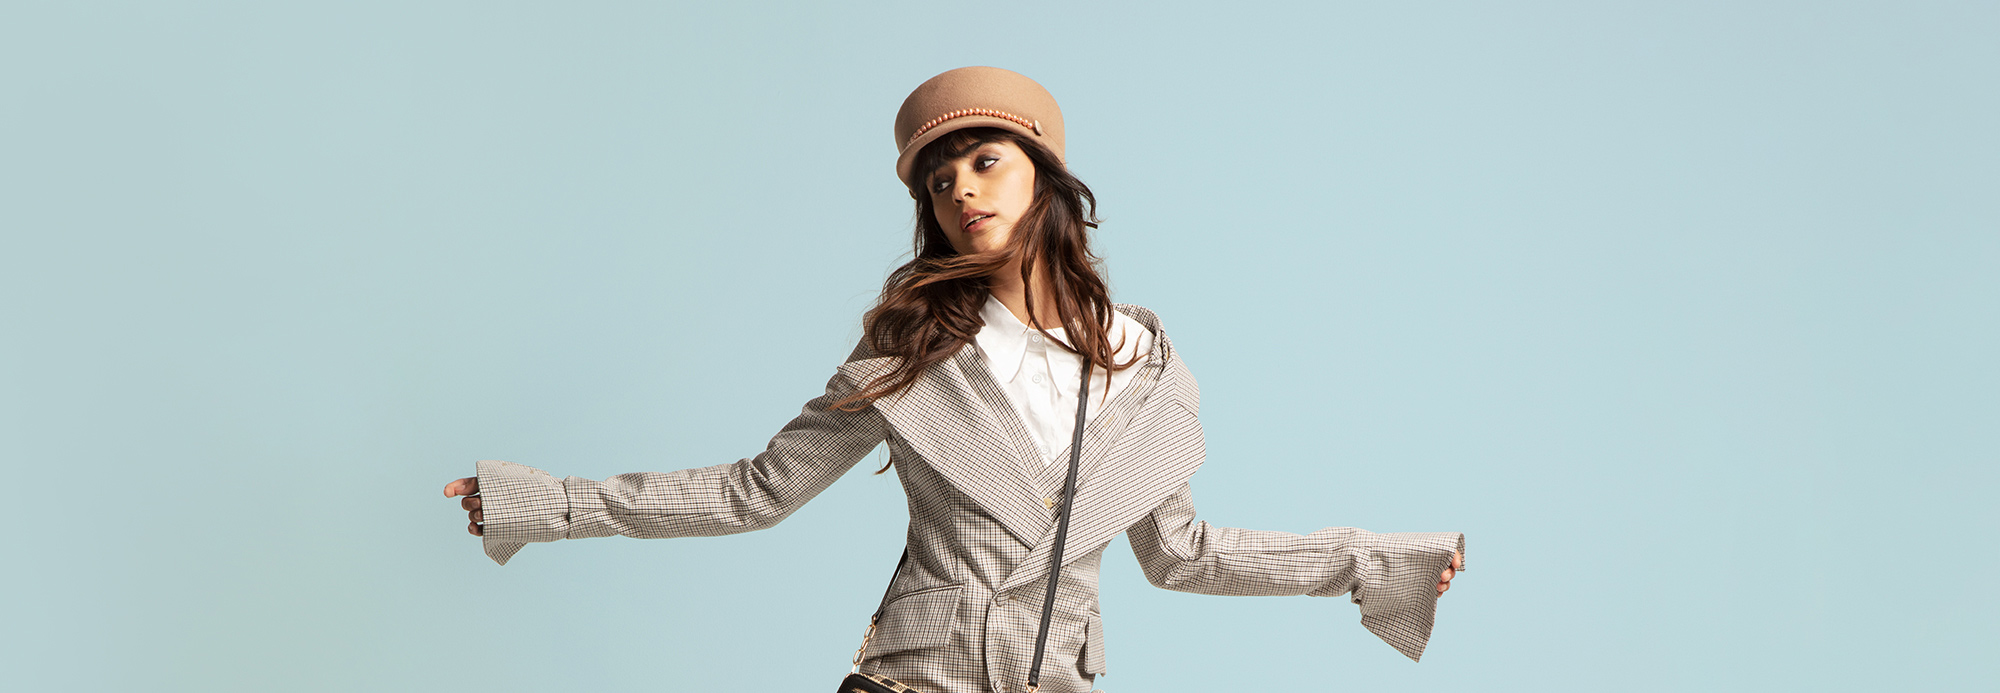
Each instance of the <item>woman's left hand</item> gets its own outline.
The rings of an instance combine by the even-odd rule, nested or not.
[[[1451,565],[1447,567],[1443,570],[1436,586],[1437,594],[1441,597],[1450,587],[1450,583],[1458,570],[1462,569],[1462,565],[1463,561],[1462,554],[1455,553]]]

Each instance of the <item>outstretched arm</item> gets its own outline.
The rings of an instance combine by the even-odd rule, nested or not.
[[[1148,581],[1165,589],[1217,595],[1292,595],[1333,596],[1347,593],[1360,607],[1364,626],[1413,660],[1420,658],[1430,632],[1436,598],[1447,588],[1455,568],[1462,569],[1463,535],[1456,533],[1407,533],[1379,534],[1353,528],[1327,528],[1304,535],[1282,532],[1219,527],[1197,520],[1190,489],[1185,485],[1126,531]]]
[[[558,479],[539,469],[507,462],[480,461],[477,477],[454,481],[444,489],[447,496],[477,494],[463,501],[475,524],[468,529],[484,538],[485,552],[502,565],[526,543],[617,535],[645,538],[724,535],[774,526],[834,482],[884,439],[885,423],[872,407],[854,413],[827,409],[849,391],[839,375],[828,382],[826,394],[811,401],[772,439],[763,453],[728,464],[669,472],[627,473],[599,481],[574,477]]]

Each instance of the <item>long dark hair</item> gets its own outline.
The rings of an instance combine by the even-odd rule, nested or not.
[[[1108,342],[1113,313],[1099,259],[1089,249],[1088,229],[1097,225],[1094,194],[1048,151],[1022,135],[996,128],[970,128],[951,132],[926,146],[913,161],[916,205],[913,259],[889,274],[877,303],[864,317],[864,342],[876,355],[901,357],[895,368],[833,406],[850,411],[865,407],[869,401],[898,392],[912,384],[924,370],[954,355],[970,341],[983,324],[980,313],[990,289],[989,275],[1019,256],[1031,324],[1047,338],[1082,355],[1087,364],[1119,371],[1133,363],[1116,364],[1113,358],[1120,346]],[[986,143],[1010,141],[1027,154],[1035,169],[1034,194],[1025,215],[1014,225],[1007,246],[989,253],[960,255],[934,217],[931,196],[922,187],[930,172]],[[1044,277],[1069,343],[1056,339],[1041,326],[1032,276]]]

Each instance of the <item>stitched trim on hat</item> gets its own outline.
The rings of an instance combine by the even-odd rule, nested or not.
[[[904,146],[906,147],[920,137],[929,130],[948,121],[959,117],[972,116],[982,116],[995,117],[1014,122],[1033,131],[1038,136],[1043,134],[1038,121],[1034,121],[1006,112],[990,109],[961,109],[946,113],[923,124],[909,137]]]

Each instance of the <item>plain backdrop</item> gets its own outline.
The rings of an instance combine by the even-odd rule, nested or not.
[[[733,537],[645,542],[620,538],[532,545],[505,568],[486,560],[442,485],[502,458],[584,478],[726,463],[754,453],[832,376],[886,274],[908,251],[911,203],[893,175],[892,116],[910,88],[954,66],[996,64],[1037,78],[1063,105],[1072,167],[1102,201],[1098,241],[1117,300],[1154,308],[1202,386],[1209,460],[1193,482],[1203,519],[1225,526],[1305,532],[1326,526],[1467,533],[1469,569],[1444,600],[1426,660],[1413,664],[1368,634],[1345,599],[1208,597],[1149,586],[1121,537],[1105,556],[1108,693],[1232,690],[1934,690],[1990,684],[1996,672],[1995,532],[2000,449],[2000,6],[1983,2],[1362,3],[13,3],[0,7],[0,460],[7,538],[0,554],[0,688],[12,691],[815,691],[838,681],[899,553],[907,506],[876,454],[776,529]]]

